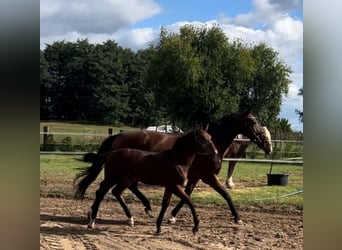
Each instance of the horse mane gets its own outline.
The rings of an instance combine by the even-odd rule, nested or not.
[[[209,134],[217,138],[222,138],[223,140],[227,140],[230,138],[223,138],[228,135],[227,130],[231,130],[234,134],[235,131],[232,131],[233,127],[231,123],[232,117],[233,117],[233,113],[224,116],[217,120],[210,122],[208,126],[208,130],[207,130]]]
[[[178,148],[180,144],[181,146],[184,140],[187,140],[188,137],[194,136],[194,133],[196,132],[192,131],[188,133],[187,133],[183,135],[182,135],[176,139],[175,143],[172,148]]]
[[[182,134],[179,136],[177,136],[177,138],[175,142],[171,148],[162,152],[163,154],[168,156],[169,157],[173,157],[174,153],[177,152],[177,154],[182,155],[183,158],[183,153],[188,151],[187,150],[189,149],[189,145],[183,145],[183,142],[189,138],[190,136],[194,136],[194,131],[191,132]],[[182,164],[185,164],[186,162],[185,158],[181,160]]]
[[[270,141],[271,141],[271,136],[270,132],[265,125],[263,128],[264,129],[266,138]]]

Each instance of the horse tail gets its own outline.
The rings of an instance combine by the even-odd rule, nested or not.
[[[82,161],[84,162],[91,163],[96,162],[94,161],[99,161],[101,157],[102,156],[98,154],[100,153],[86,153],[83,157]]]
[[[74,198],[79,199],[83,199],[86,191],[89,186],[97,177],[100,173],[103,168],[106,158],[108,154],[112,148],[112,144],[118,135],[114,135],[110,136],[103,141],[97,153],[86,153],[83,158],[83,161],[86,162],[92,163],[91,166],[81,170],[74,178],[73,184],[76,189],[74,196]]]

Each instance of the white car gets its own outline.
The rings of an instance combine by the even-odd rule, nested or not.
[[[178,132],[182,133],[184,132],[177,127],[172,127],[172,125],[161,125],[159,126],[150,126],[145,129],[149,131],[154,131],[166,133],[173,133]]]

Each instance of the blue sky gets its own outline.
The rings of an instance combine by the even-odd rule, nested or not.
[[[219,25],[230,39],[241,39],[247,42],[264,42],[279,52],[279,58],[292,68],[293,72],[288,97],[284,97],[282,108],[279,118],[288,119],[293,129],[303,131],[303,124],[299,122],[295,109],[303,110],[303,98],[297,95],[299,90],[303,85],[303,0],[237,0],[233,1],[213,0],[113,0],[41,0],[40,11],[40,49],[44,48],[45,44],[50,44],[58,40],[74,41],[86,38],[93,43],[101,43],[109,39],[114,39],[119,45],[136,50],[145,48],[159,36],[160,27],[163,26],[176,33],[183,24],[202,25]]]

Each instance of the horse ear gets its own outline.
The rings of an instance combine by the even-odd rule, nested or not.
[[[249,106],[249,108],[243,113],[246,115],[247,115],[251,113],[252,113],[253,107],[253,105]]]
[[[210,124],[207,124],[204,128],[204,129],[207,133],[209,125]]]

